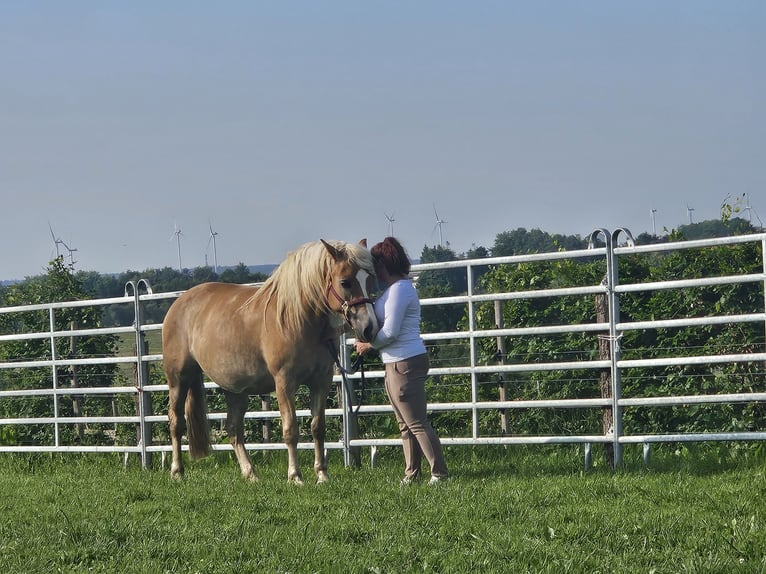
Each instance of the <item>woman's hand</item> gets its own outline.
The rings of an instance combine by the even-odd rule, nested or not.
[[[366,342],[357,341],[355,344],[355,350],[359,355],[363,355],[370,351],[373,347],[370,343]]]

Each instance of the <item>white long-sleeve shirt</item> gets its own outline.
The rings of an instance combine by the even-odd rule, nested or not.
[[[421,310],[417,293],[411,280],[407,279],[402,279],[389,286],[376,301],[374,307],[378,322],[382,325],[372,344],[373,348],[378,349],[385,364],[404,360],[425,353],[426,349],[420,335]]]

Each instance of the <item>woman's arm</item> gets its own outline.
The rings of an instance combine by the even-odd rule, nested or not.
[[[402,280],[390,286],[387,298],[384,304],[384,322],[371,345],[378,350],[390,344],[400,335],[401,328],[409,303],[408,292]]]

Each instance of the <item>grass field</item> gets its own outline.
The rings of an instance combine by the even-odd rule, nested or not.
[[[657,572],[766,572],[766,504],[763,461],[750,448],[723,454],[721,447],[655,454],[649,470],[636,461],[617,473],[599,467],[585,474],[578,449],[560,446],[553,448],[478,448],[446,449],[453,477],[446,485],[400,487],[401,452],[392,448],[384,453],[378,468],[344,469],[338,453],[331,453],[331,484],[313,485],[309,451],[301,451],[307,485],[298,487],[286,483],[286,453],[255,453],[261,479],[257,484],[244,483],[228,454],[223,453],[189,466],[185,481],[173,482],[166,471],[141,471],[134,461],[126,470],[115,455],[0,455],[0,572],[281,572],[386,572]]]

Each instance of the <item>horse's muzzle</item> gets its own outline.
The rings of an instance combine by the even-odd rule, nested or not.
[[[377,334],[379,327],[374,314],[361,314],[357,314],[348,321],[353,330],[356,339],[362,342],[371,342]]]
[[[374,326],[371,324],[364,329],[364,342],[371,342],[374,337],[373,330],[374,332]]]
[[[379,329],[378,321],[373,308],[374,301],[368,298],[359,297],[348,301],[344,301],[342,307],[342,313],[347,322],[354,331],[356,338],[363,342],[371,342],[377,333]]]

